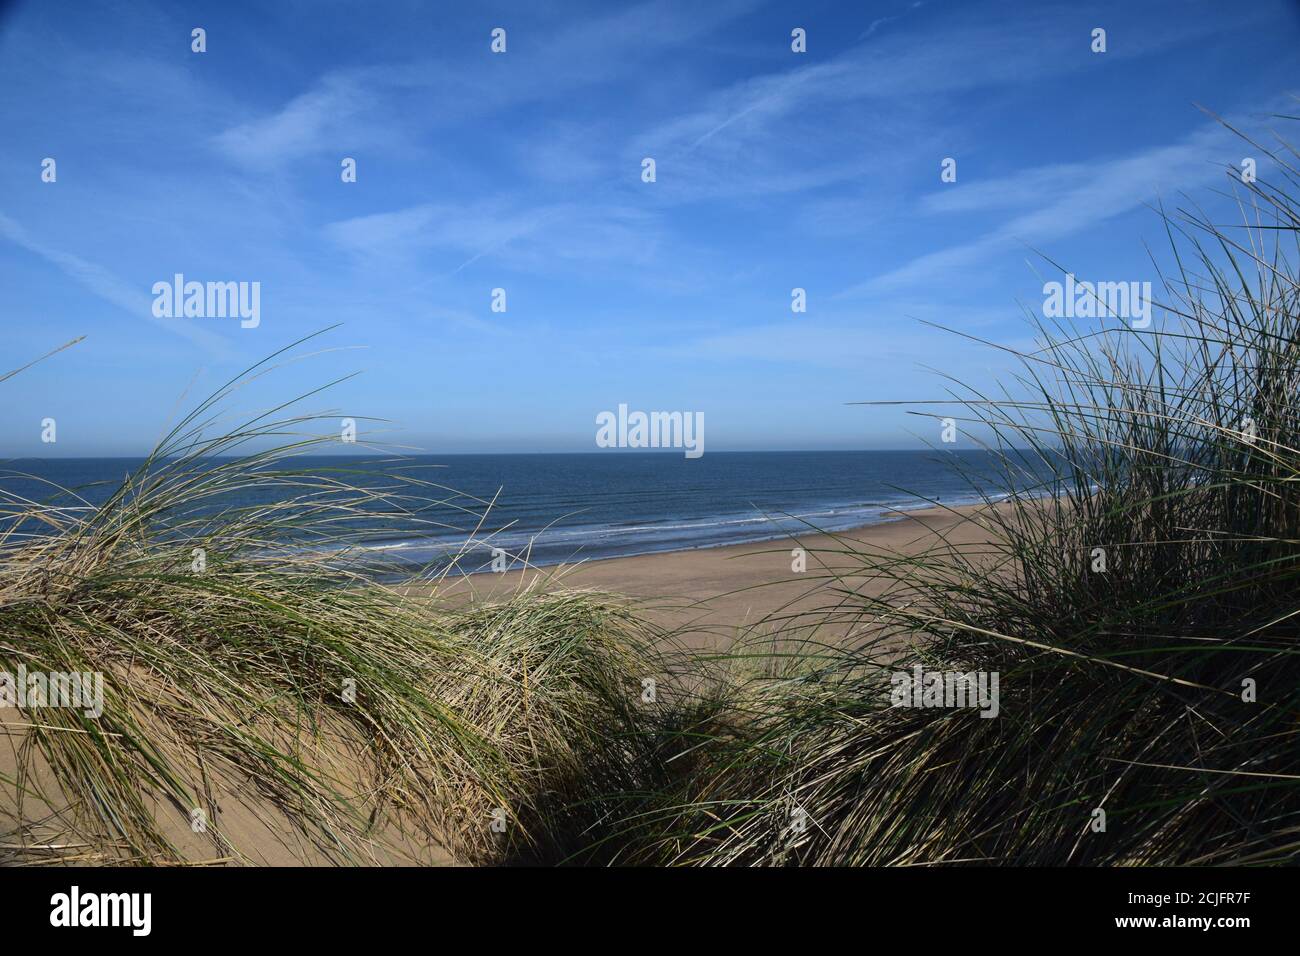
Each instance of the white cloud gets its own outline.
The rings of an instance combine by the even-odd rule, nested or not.
[[[613,204],[573,204],[535,205],[498,199],[471,203],[431,203],[330,223],[325,228],[326,237],[341,247],[359,256],[398,261],[416,256],[420,249],[437,248],[457,253],[465,258],[451,270],[453,274],[487,256],[517,268],[546,269],[563,262],[644,262],[653,254],[658,238],[658,216],[633,206]]]
[[[1223,179],[1225,165],[1212,162],[1214,156],[1229,157],[1233,135],[1218,124],[1206,124],[1177,144],[1145,150],[1126,157],[1075,168],[1073,174],[1058,182],[1061,166],[1025,172],[1031,181],[1056,183],[1055,195],[1038,207],[1010,218],[974,240],[917,257],[906,264],[852,286],[835,295],[836,299],[887,293],[942,281],[950,284],[961,273],[1021,244],[1037,244],[1063,239],[1156,199],[1161,193],[1171,193]],[[1021,174],[1016,174],[976,195],[977,208],[993,208],[1008,204],[1007,195],[1015,190]]]
[[[895,31],[870,43],[858,44],[826,61],[791,55],[789,68],[751,77],[705,96],[697,107],[638,135],[628,153],[657,157],[664,195],[680,200],[709,200],[727,196],[810,190],[860,177],[875,177],[913,156],[933,154],[938,136],[959,126],[960,118],[947,121],[934,109],[947,99],[987,88],[1020,88],[1037,80],[1069,74],[1087,67],[1087,34],[1060,28],[1063,10],[1042,7],[1007,17],[990,17],[986,8],[956,11],[917,22],[917,29]],[[1132,30],[1107,54],[1108,63],[1141,57],[1195,38],[1213,28],[1208,19],[1175,18],[1158,31]]]
[[[219,337],[198,327],[192,321],[161,319],[152,315],[152,297],[142,289],[130,285],[102,266],[66,252],[52,248],[30,237],[20,225],[0,212],[0,237],[5,239],[45,259],[96,296],[136,318],[148,320],[199,345],[215,356],[224,355],[229,351]],[[95,325],[93,318],[88,318],[88,323]]]
[[[559,30],[536,29],[526,41],[515,34],[505,58],[489,55],[486,32],[482,44],[451,61],[444,55],[412,62],[383,63],[326,74],[278,110],[224,130],[214,140],[224,153],[241,164],[254,166],[360,142],[409,145],[405,135],[411,130],[482,117],[486,113],[536,101],[561,97],[587,85],[604,84],[670,48],[681,46],[750,10],[756,0],[728,0],[703,6],[680,0],[669,3],[645,3],[604,16],[579,18]]]
[[[331,142],[346,141],[348,137],[340,134],[339,129],[359,114],[367,106],[368,98],[355,79],[342,75],[332,75],[312,90],[293,99],[281,110],[268,116],[227,129],[216,137],[217,145],[236,161],[248,165],[257,165],[287,160],[318,151]]]

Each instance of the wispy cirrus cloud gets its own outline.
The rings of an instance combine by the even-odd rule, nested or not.
[[[848,369],[874,368],[873,376],[908,376],[942,357],[945,368],[951,370],[956,361],[965,369],[976,363],[1010,365],[1006,354],[999,354],[978,343],[921,323],[920,315],[941,318],[932,308],[917,309],[921,315],[906,314],[893,306],[881,305],[854,319],[840,314],[822,320],[803,316],[779,323],[756,323],[691,337],[678,344],[654,348],[657,355],[711,362],[762,363],[778,366]],[[975,309],[964,311],[960,318],[965,329],[1006,323],[1007,310]],[[1027,336],[1021,344],[1029,345]]]
[[[865,40],[875,34],[878,29],[889,23],[897,21],[909,11],[918,9],[924,6],[923,0],[914,0],[907,8],[906,10],[894,15],[877,18],[871,21],[866,31],[857,36],[859,41]]]
[[[852,179],[878,176],[880,170],[935,151],[963,123],[959,114],[947,120],[943,111],[979,89],[1011,89],[1097,67],[1089,58],[1085,31],[1061,27],[1066,7],[1041,6],[1009,18],[988,18],[986,10],[918,11],[905,28],[874,39],[869,28],[858,43],[828,59],[792,56],[784,68],[754,76],[711,93],[695,108],[652,127],[635,138],[629,154],[655,156],[676,199],[691,201],[743,194],[767,194],[820,189]],[[1106,53],[1108,65],[1142,58],[1205,37],[1213,28],[1207,21],[1189,17],[1168,21],[1157,31],[1128,32]],[[1264,16],[1267,11],[1251,11],[1249,17]]]
[[[219,337],[189,322],[158,318],[153,314],[151,297],[142,289],[128,283],[103,266],[68,252],[54,248],[34,238],[20,225],[4,213],[0,213],[0,237],[40,257],[55,266],[71,279],[101,300],[135,318],[152,322],[204,348],[211,356],[223,356],[229,351]]]
[[[1219,124],[1206,124],[1177,143],[1086,166],[1056,166],[1016,173],[1001,181],[986,184],[977,191],[970,208],[988,210],[1026,204],[1018,197],[1022,175],[1041,188],[1035,208],[1015,215],[972,240],[919,256],[900,266],[836,293],[835,299],[891,293],[901,289],[945,283],[958,286],[960,274],[1010,250],[1066,238],[1155,200],[1159,196],[1223,180],[1235,137]],[[964,211],[961,201],[955,202],[956,211]]]
[[[0,81],[23,94],[1,99],[0,299],[10,314],[48,313],[48,325],[10,324],[14,345],[37,355],[48,336],[84,333],[86,316],[115,325],[78,354],[103,348],[155,371],[196,351],[176,335],[210,334],[246,367],[277,345],[341,320],[383,371],[367,379],[366,407],[433,432],[452,415],[478,434],[504,436],[514,408],[536,403],[535,368],[545,363],[576,405],[608,401],[610,389],[651,395],[671,381],[693,396],[711,390],[744,408],[752,434],[773,436],[769,410],[788,409],[781,441],[797,448],[814,413],[843,399],[913,396],[920,365],[951,369],[974,381],[987,361],[913,321],[927,319],[1004,344],[1024,332],[1017,299],[1036,295],[1040,282],[1022,268],[1026,242],[1081,270],[1133,276],[1151,267],[1129,210],[1183,188],[1215,215],[1238,212],[1205,189],[1244,149],[1195,136],[1204,123],[1192,101],[1232,115],[1263,111],[1298,75],[1293,0],[1263,0],[1228,10],[1216,0],[1100,0],[1086,9],[1058,0],[1007,8],[998,0],[916,6],[904,0],[789,8],[760,1],[442,5],[435,15],[408,0],[374,0],[363,19],[347,3],[211,12],[211,54],[191,54],[189,15],[160,0],[90,6],[74,19],[48,5],[24,4],[0,42]],[[150,316],[149,284],[179,271],[198,279],[260,280],[265,318],[255,335],[204,322],[118,320]],[[164,375],[133,379],[131,402],[171,403]],[[86,403],[124,420],[121,397],[85,386]],[[426,390],[434,363],[449,408],[435,408]],[[488,30],[508,28],[509,53],[490,54]],[[1092,26],[1109,28],[1106,56],[1088,51]],[[940,184],[939,161],[958,157],[960,182]],[[809,314],[789,312],[791,287],[808,289]],[[58,157],[58,183],[39,181],[42,156]],[[338,160],[357,157],[359,181],[341,183]],[[808,53],[790,51],[792,26],[808,27]],[[508,287],[510,314],[493,313],[490,291]],[[658,182],[641,182],[642,157],[658,160]],[[120,437],[123,454],[154,438],[137,433]],[[849,428],[877,428],[854,409]],[[869,432],[835,432],[848,444]]]
[[[347,142],[381,143],[390,148],[405,144],[411,130],[430,129],[543,100],[558,99],[594,84],[610,84],[671,48],[680,47],[755,8],[758,0],[726,0],[703,7],[681,0],[664,3],[643,3],[607,14],[570,21],[557,28],[541,24],[518,30],[504,57],[491,55],[486,32],[480,44],[450,47],[455,56],[376,63],[327,73],[275,111],[227,128],[215,137],[216,145],[232,160],[250,166],[307,155]]]
[[[459,255],[464,260],[450,269],[452,275],[488,255],[512,267],[546,269],[565,262],[640,262],[652,255],[658,239],[658,218],[654,213],[628,205],[530,204],[499,199],[464,203],[430,203],[328,223],[324,228],[324,235],[337,246],[369,260],[402,261],[419,255],[421,250],[438,249]]]
[[[1007,176],[971,182],[962,182],[959,189],[944,184],[922,198],[920,205],[923,212],[935,214],[980,213],[1039,205],[1051,200],[1071,184],[1088,181],[1095,171],[1094,164],[1074,163],[1062,163],[1021,170]]]
[[[280,108],[230,126],[211,138],[219,153],[234,163],[251,168],[265,167],[329,151],[338,152],[340,145],[350,150],[362,145],[396,144],[401,128],[394,122],[377,124],[375,114],[385,102],[385,94],[365,82],[363,74],[349,71],[327,74],[311,87],[291,99]]]

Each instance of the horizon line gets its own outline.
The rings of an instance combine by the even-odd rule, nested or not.
[[[562,455],[575,456],[659,456],[682,457],[681,449],[608,449],[596,451],[441,452],[360,452],[356,453],[310,452],[302,457],[356,458],[447,457],[529,457]],[[706,453],[712,455],[745,454],[822,454],[960,452],[968,451],[991,452],[996,450],[978,446],[968,446],[944,448],[922,446],[906,448],[776,449],[733,449],[713,451]],[[24,461],[121,460],[148,459],[150,454],[77,455],[53,455],[49,456],[21,455],[0,457],[0,462]],[[236,460],[250,455],[209,455],[200,457]],[[1026,449],[1008,449],[1013,451]]]

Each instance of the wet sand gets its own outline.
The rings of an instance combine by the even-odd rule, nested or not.
[[[494,600],[528,586],[579,588],[624,595],[637,601],[651,621],[678,631],[690,646],[724,646],[743,632],[773,633],[788,625],[793,615],[836,605],[845,587],[870,591],[884,585],[862,576],[860,562],[849,553],[852,548],[913,554],[944,547],[978,548],[993,537],[985,521],[986,505],[893,512],[893,519],[833,534],[810,533],[779,540],[599,560],[574,565],[478,574],[444,581],[438,593],[462,600]],[[798,547],[805,552],[805,571],[795,570]]]

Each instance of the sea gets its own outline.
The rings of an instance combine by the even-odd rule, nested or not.
[[[372,488],[401,473],[435,485],[402,488],[420,506],[422,525],[391,516],[360,543],[397,567],[437,567],[456,554],[459,572],[474,573],[500,567],[503,554],[512,567],[525,558],[536,566],[763,541],[811,531],[838,531],[895,519],[903,512],[935,505],[958,506],[1014,493],[1037,494],[1044,472],[1027,457],[1012,481],[991,452],[976,450],[716,452],[692,460],[677,452],[627,452],[556,454],[467,454],[394,459],[305,456],[289,459],[288,468],[309,473],[350,472],[339,476]],[[51,499],[54,487],[75,490],[90,506],[105,500],[143,460],[125,458],[14,459],[0,464],[0,489],[6,498]],[[235,494],[220,507],[263,504],[269,492],[262,489]]]

